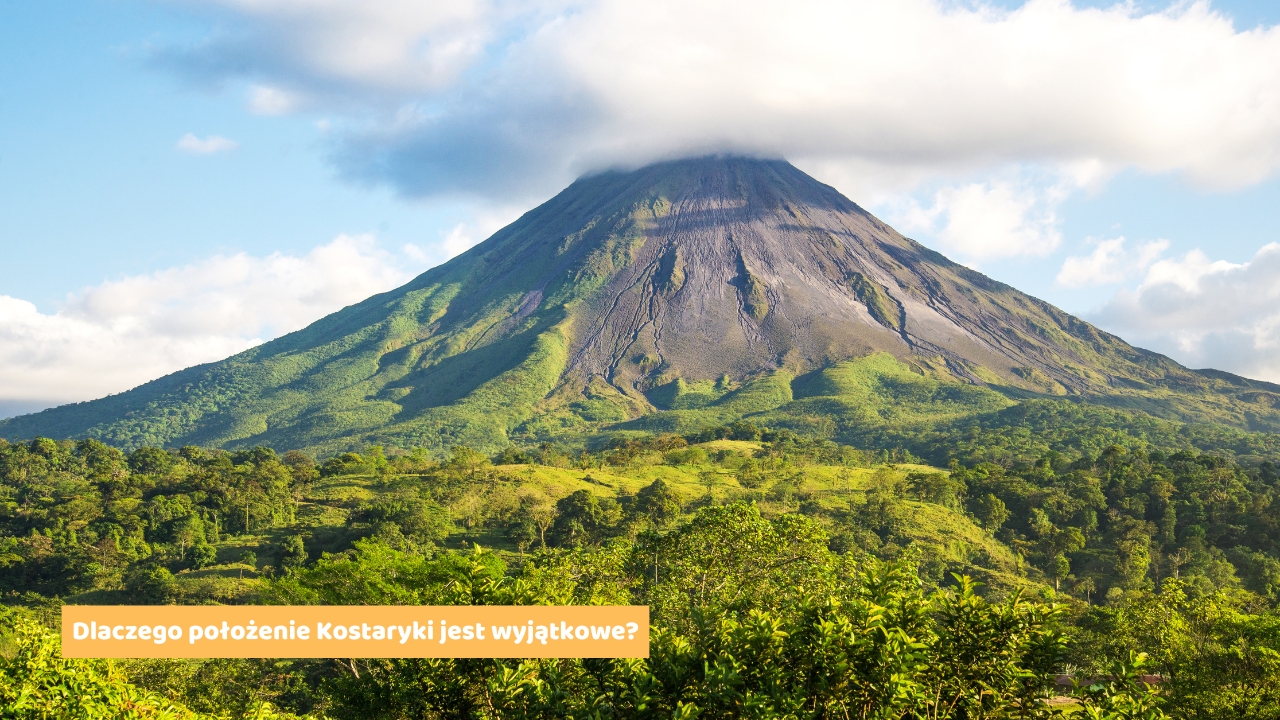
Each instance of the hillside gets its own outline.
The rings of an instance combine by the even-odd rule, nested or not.
[[[872,466],[795,462],[785,457],[762,461],[754,476],[737,472],[750,456],[761,451],[761,444],[716,440],[667,457],[649,452],[624,465],[585,469],[553,458],[551,466],[530,460],[449,474],[456,466],[416,465],[402,456],[381,472],[363,462],[295,487],[294,506],[259,515],[252,504],[249,526],[235,525],[238,513],[227,505],[217,534],[212,521],[203,524],[199,550],[174,548],[168,566],[174,568],[170,599],[188,603],[253,601],[263,586],[257,580],[290,565],[291,538],[305,538],[302,548],[310,558],[350,551],[355,543],[365,537],[397,548],[431,552],[433,548],[464,551],[478,544],[515,567],[537,551],[571,544],[562,529],[572,517],[572,494],[585,491],[601,508],[610,526],[593,529],[592,546],[606,537],[635,535],[639,528],[629,527],[620,508],[659,480],[671,497],[675,517],[705,507],[751,501],[768,518],[796,513],[801,505],[835,533],[839,547],[847,550],[914,547],[928,556],[937,582],[945,569],[985,579],[998,591],[1043,587],[1044,577],[1032,565],[1019,565],[1014,553],[958,507],[949,507],[903,496],[909,474],[939,474],[937,469],[917,465]],[[0,570],[0,592],[18,587],[65,593],[69,602],[80,604],[128,604],[136,599],[137,586],[118,578],[98,577],[73,561],[56,564],[45,559]],[[171,476],[141,509],[149,517],[165,502],[182,504],[182,483]],[[193,515],[211,518],[219,514],[204,506],[186,506],[166,537],[180,538],[183,518]],[[882,512],[878,493],[889,493],[891,520],[861,520]],[[549,523],[541,534],[534,521],[541,510]],[[437,514],[426,521],[412,516],[424,507]],[[234,467],[222,484],[236,486]],[[427,497],[426,507],[412,498]]]
[[[1015,473],[987,463],[945,471],[916,464],[882,464],[856,448],[769,432],[735,439],[652,437],[596,453],[507,450],[493,459],[461,447],[443,464],[418,451],[388,457],[379,446],[331,458],[321,467],[299,452],[138,449],[126,454],[95,441],[0,444],[0,701],[13,717],[348,718],[482,717],[505,718],[687,716],[709,704],[715,717],[742,717],[743,696],[762,707],[817,707],[804,716],[990,718],[1058,717],[1275,718],[1280,619],[1274,609],[1280,581],[1274,501],[1280,484],[1273,464],[1247,470],[1214,455],[1109,448],[1098,457],[1049,455]],[[57,621],[62,604],[648,605],[652,629],[648,658],[552,660],[323,658],[77,660],[61,658]],[[1072,688],[1057,683],[1063,673],[1111,680]],[[1165,678],[1156,689],[1138,682],[1153,673]]]
[[[3,437],[93,437],[118,446],[293,447],[328,453],[372,443],[445,449],[460,443],[487,450],[609,431],[675,429],[767,413],[770,423],[827,433],[912,418],[933,422],[995,411],[1027,397],[1067,398],[1134,410],[1170,420],[1215,423],[1248,430],[1280,430],[1280,387],[1213,371],[1195,371],[1126,343],[1052,306],[948,260],[904,237],[849,200],[784,162],[713,156],[585,177],[462,255],[397,289],[344,309],[300,330],[225,360],[184,370],[120,394],[0,422]]]

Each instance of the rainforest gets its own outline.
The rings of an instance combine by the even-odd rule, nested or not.
[[[491,717],[1046,717],[1058,714],[1123,718],[1280,717],[1280,524],[1276,512],[1280,455],[1267,438],[1185,427],[1147,438],[1105,427],[1114,410],[1045,402],[1011,419],[994,414],[961,430],[963,450],[943,458],[926,435],[879,449],[860,448],[740,421],[691,433],[619,436],[598,448],[545,445],[487,455],[460,445],[439,459],[424,451],[370,447],[319,461],[299,451],[137,448],[125,453],[94,440],[0,443],[0,583],[5,599],[0,688],[11,717]],[[656,629],[646,660],[63,660],[58,656],[57,607],[64,603],[474,604],[646,604]]]

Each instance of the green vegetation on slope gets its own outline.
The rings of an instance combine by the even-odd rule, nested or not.
[[[860,273],[854,273],[850,285],[859,298],[865,305],[869,313],[878,322],[892,329],[901,331],[903,327],[903,312],[900,306],[887,296],[883,290]]]
[[[954,457],[970,464],[987,460],[1003,464],[1034,462],[1048,452],[1096,455],[1112,445],[1145,450],[1156,448],[1169,452],[1188,450],[1220,452],[1251,465],[1280,456],[1280,436],[1265,432],[1253,432],[1215,423],[1192,424],[1159,418],[1146,413],[1074,400],[1024,397],[1018,401],[989,388],[968,384],[905,364],[882,352],[794,378],[784,371],[765,375],[730,393],[711,383],[678,383],[658,389],[655,405],[685,409],[661,410],[628,422],[601,428],[608,437],[631,430],[689,433],[706,426],[742,420],[872,450],[905,449],[942,466]]]
[[[576,517],[560,538],[579,538],[573,550],[537,553],[508,576],[504,562],[489,552],[457,553],[389,542],[388,528],[355,542],[350,551],[301,562],[256,583],[257,600],[276,603],[412,604],[635,603],[651,606],[653,630],[649,660],[324,660],[68,661],[57,659],[57,635],[33,623],[33,612],[2,611],[9,629],[0,633],[0,693],[13,717],[109,717],[131,712],[153,717],[277,717],[272,704],[320,717],[381,718],[450,717],[506,718],[591,716],[625,718],[707,715],[718,717],[772,716],[821,718],[833,713],[879,717],[1048,718],[1058,707],[1044,702],[1066,662],[1075,662],[1086,677],[1105,674],[1107,681],[1080,689],[1071,707],[1092,716],[1160,720],[1165,708],[1176,718],[1270,717],[1276,711],[1280,622],[1274,613],[1245,608],[1248,599],[1221,593],[1190,599],[1178,582],[1167,582],[1160,595],[1146,594],[1078,614],[1076,634],[1066,635],[1067,608],[1014,595],[1001,602],[989,601],[967,580],[927,593],[913,564],[832,553],[822,527],[804,515],[784,514],[769,521],[753,506],[740,503],[707,507],[677,523],[661,493],[640,492],[623,517],[660,530],[600,543],[600,503],[580,500],[561,504]],[[361,517],[411,527],[418,516],[408,504],[372,501]],[[1169,672],[1169,683],[1158,690],[1139,679],[1151,670]],[[454,469],[463,476],[483,471],[463,452]]]
[[[847,199],[784,162],[716,157],[661,163],[629,173],[607,172],[581,180],[467,252],[398,288],[343,309],[305,328],[222,361],[184,370],[118,395],[0,421],[0,437],[97,439],[117,447],[290,447],[324,455],[374,444],[428,448],[440,457],[457,443],[496,453],[508,444],[592,444],[599,433],[635,431],[691,432],[704,425],[745,420],[870,448],[918,440],[929,428],[944,433],[1030,398],[1067,397],[1142,417],[1270,432],[1280,430],[1280,387],[1213,371],[1191,371],[1164,357],[1135,348],[1056,308],[950,261],[894,232]]]
[[[608,698],[604,717],[630,718],[696,706],[704,714],[738,717],[749,700],[812,717],[859,708],[899,716],[967,717],[980,704],[986,717],[1046,715],[1054,675],[1072,665],[1085,676],[1111,675],[1112,684],[1082,689],[1068,706],[1121,717],[1268,717],[1276,711],[1280,642],[1280,526],[1271,512],[1280,489],[1272,450],[1245,437],[1166,433],[1161,421],[1128,435],[1116,410],[1096,431],[1113,442],[1095,454],[1089,441],[1055,451],[1094,411],[1059,413],[1048,403],[1020,422],[970,427],[947,470],[916,463],[906,450],[872,452],[739,421],[682,435],[622,432],[596,451],[550,445],[489,456],[458,446],[443,463],[424,450],[387,454],[382,447],[334,455],[319,465],[300,452],[115,449],[95,441],[0,443],[0,590],[13,609],[0,640],[0,694],[64,698],[70,686],[96,707],[157,707],[174,717],[270,715],[275,709],[337,717],[561,717]],[[595,664],[587,661],[132,661],[115,666],[54,660],[57,638],[32,620],[58,603],[413,603],[612,602],[650,604],[655,628],[650,661]],[[848,368],[798,384],[817,393],[863,392],[881,379]],[[1225,455],[1158,446],[1225,441]],[[1144,671],[1170,678],[1158,692],[1131,679]],[[794,385],[786,381],[771,391],[733,389],[744,403]],[[45,703],[65,716],[93,717],[92,711]],[[903,396],[929,397],[939,389],[900,389]],[[727,686],[717,679],[737,666],[740,680]],[[640,687],[648,694],[643,712],[632,700]]]
[[[304,329],[225,360],[175,373],[119,395],[0,422],[5,434],[95,438],[119,447],[198,445],[221,447],[251,447],[262,444],[302,448],[321,453],[361,447],[374,435],[379,442],[444,450],[460,441],[495,450],[508,444],[508,432],[534,415],[534,409],[559,383],[567,361],[569,314],[631,260],[647,224],[667,210],[662,198],[645,196],[641,202],[620,201],[609,188],[586,185],[583,192],[543,206],[451,262],[428,271],[407,285],[341,310]]]

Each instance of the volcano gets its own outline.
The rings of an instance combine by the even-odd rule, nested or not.
[[[120,446],[177,445],[302,447],[324,452],[376,442],[437,448],[466,443],[481,448],[645,425],[645,419],[690,408],[722,407],[718,417],[782,408],[811,390],[823,372],[866,357],[956,387],[982,388],[1010,403],[1026,397],[1059,397],[1125,407],[1172,419],[1214,422],[1263,431],[1280,428],[1280,387],[1214,371],[1191,371],[1166,357],[1137,348],[1053,306],[947,259],[898,233],[850,200],[784,161],[717,156],[660,163],[629,172],[611,171],[587,176],[473,248],[405,285],[334,313],[300,330],[216,363],[186,369],[121,394],[7,420],[0,425],[4,436],[95,437]],[[775,397],[765,407],[725,403],[754,389]]]

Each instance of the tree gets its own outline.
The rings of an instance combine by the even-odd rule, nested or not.
[[[808,592],[820,596],[834,588],[838,581],[834,574],[836,558],[827,548],[827,535],[818,522],[800,515],[784,515],[769,521],[761,516],[757,506],[738,503],[704,508],[684,524],[664,535],[642,535],[635,550],[636,561],[646,568],[644,601],[673,626],[691,631],[689,611],[698,606],[710,613],[745,612],[749,609],[766,610],[777,608]]]
[[[519,448],[513,445],[509,445],[492,460],[493,464],[498,465],[532,464],[533,458],[530,454]]]
[[[1138,588],[1145,581],[1150,565],[1150,538],[1144,534],[1134,531],[1116,543],[1117,551],[1116,571],[1124,587],[1130,589]]]
[[[149,475],[158,475],[163,473],[173,465],[173,459],[168,453],[161,449],[152,447],[140,447],[129,453],[127,460],[128,466],[133,473]]]
[[[1175,580],[1179,579],[1181,567],[1185,566],[1192,558],[1192,554],[1188,548],[1181,547],[1167,557],[1167,563],[1173,568],[1173,576]]]
[[[1000,717],[1016,708],[1028,708],[1053,681],[1066,651],[1065,641],[1058,627],[1062,608],[1031,603],[1016,595],[1000,605],[992,605],[975,593],[979,584],[966,577],[957,577],[957,588],[939,590],[930,603],[935,616],[929,645],[928,676],[921,683],[934,686],[926,693],[924,717],[945,717],[966,718],[990,716]]]
[[[163,567],[137,569],[127,576],[125,584],[125,589],[135,601],[150,604],[164,604],[172,600],[176,590],[176,582],[169,570]]]
[[[674,465],[698,465],[706,463],[709,458],[705,449],[701,447],[694,446],[681,449],[674,449],[669,451],[664,454],[664,458],[667,463]]]
[[[552,543],[564,547],[574,547],[589,544],[597,544],[609,533],[620,518],[617,502],[610,498],[599,498],[587,490],[578,490],[557,502],[556,506],[557,516],[551,528]]]
[[[328,477],[369,473],[371,469],[368,459],[355,452],[347,452],[331,458],[323,463],[319,470],[320,477]]]
[[[912,472],[905,477],[909,493],[917,499],[926,502],[934,503],[955,509],[959,509],[963,506],[965,495],[967,489],[964,481],[957,475],[950,475],[942,473],[926,473]]]
[[[194,569],[202,569],[214,565],[217,559],[217,553],[216,549],[213,545],[206,543],[201,543],[192,547],[191,554],[191,564]]]
[[[375,445],[368,448],[366,452],[367,456],[367,461],[370,468],[378,477],[385,480],[389,476],[390,472],[389,464],[384,452],[383,446],[379,445]]]
[[[988,531],[994,533],[1003,525],[1010,515],[1005,503],[994,494],[988,493],[975,500],[973,514]]]
[[[555,504],[540,492],[532,489],[525,489],[518,495],[515,507],[508,517],[505,527],[507,537],[514,542],[521,553],[536,543],[540,543],[542,548],[546,549],[546,531],[554,522],[556,515]]]
[[[719,476],[718,472],[714,469],[705,469],[699,472],[699,478],[706,490],[706,495],[708,502],[712,501],[713,496],[712,492],[715,484]]]
[[[679,497],[669,485],[661,479],[657,479],[638,491],[628,513],[635,518],[643,518],[647,520],[655,527],[664,528],[672,523],[679,516],[681,508]]]
[[[462,446],[455,446],[452,450],[452,455],[449,463],[450,467],[463,474],[470,480],[475,480],[478,473],[483,469],[489,467],[491,463],[488,457],[470,447]]]
[[[1076,582],[1073,589],[1077,595],[1082,592],[1086,595],[1086,603],[1090,603],[1091,594],[1097,590],[1096,583],[1092,577],[1086,577]]]
[[[364,523],[375,527],[385,523],[393,524],[404,535],[412,538],[420,543],[438,543],[443,541],[453,526],[449,511],[434,502],[423,498],[418,492],[406,489],[380,496],[359,508],[348,520],[353,523]],[[478,511],[483,513],[483,507],[478,507]]]
[[[171,536],[174,542],[178,544],[180,549],[179,560],[184,561],[186,549],[206,541],[203,522],[198,516],[191,514],[177,521],[173,525]]]
[[[242,551],[239,559],[241,564],[246,565],[252,570],[256,570],[258,561],[256,553],[254,551],[246,549],[247,550]],[[243,578],[243,567],[240,571],[240,577]]]
[[[281,457],[282,463],[288,468],[294,479],[295,484],[301,487],[305,487],[320,477],[320,472],[313,458],[302,452],[295,450],[290,450]]]
[[[1144,682],[1143,678],[1150,665],[1147,654],[1130,650],[1127,657],[1113,662],[1107,674],[1084,688],[1086,718],[1090,720],[1163,720],[1167,717],[1161,708],[1165,701],[1155,684]]]
[[[281,547],[280,566],[285,569],[295,568],[300,567],[306,564],[308,557],[303,539],[300,535],[290,535],[283,540]]]
[[[549,499],[539,493],[525,493],[520,496],[518,507],[514,517],[514,524],[524,530],[516,530],[517,537],[523,535],[529,537],[528,541],[521,548],[527,547],[536,538],[543,549],[547,548],[546,534],[557,518],[556,504]]]
[[[1054,557],[1053,566],[1054,590],[1059,592],[1061,581],[1069,576],[1071,567],[1069,560],[1064,553],[1060,553]]]
[[[59,635],[43,627],[31,617],[0,609],[0,627],[5,627],[5,651],[0,654],[0,705],[4,717],[16,720],[44,720],[48,718],[65,718],[69,720],[95,720],[99,718],[153,718],[157,720],[180,720],[199,716],[158,694],[131,684],[119,662],[108,660],[63,659]],[[258,714],[264,719],[279,717],[267,708]]]

